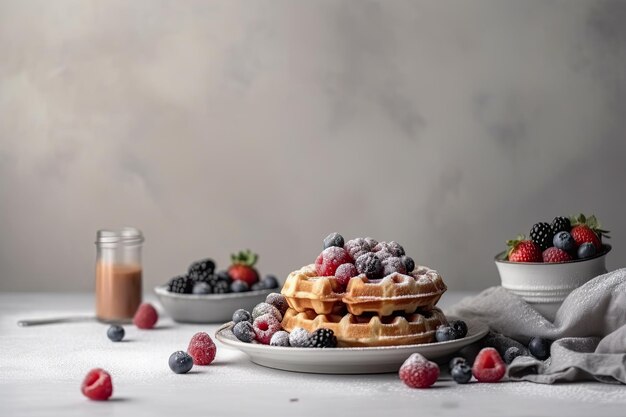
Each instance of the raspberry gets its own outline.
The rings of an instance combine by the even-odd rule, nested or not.
[[[345,289],[347,286],[351,278],[357,276],[358,274],[356,267],[351,263],[346,263],[339,266],[335,272],[335,276],[341,288]]]
[[[332,246],[326,249],[319,255],[315,262],[317,271],[320,276],[334,276],[337,268],[342,264],[352,262],[352,259],[346,250],[342,248]]]
[[[344,245],[344,249],[345,249],[354,261],[360,256],[371,251],[372,247],[370,242],[374,242],[372,238],[369,243],[366,239],[361,238],[357,238],[349,241]]]
[[[252,318],[255,319],[265,314],[269,314],[274,316],[278,321],[282,321],[282,315],[278,309],[269,303],[264,302],[256,305],[252,312]]]
[[[506,371],[506,365],[497,350],[493,348],[488,347],[482,349],[477,356],[472,367],[472,373],[479,382],[498,382],[504,375]]]
[[[400,367],[399,374],[400,379],[408,386],[412,388],[427,388],[434,384],[438,378],[440,373],[439,367],[436,363],[429,361],[423,356],[417,353],[413,353]]]
[[[257,341],[263,344],[269,344],[273,335],[282,329],[280,323],[274,315],[270,314],[264,314],[254,320],[253,326],[255,333]]]
[[[142,303],[137,310],[134,316],[133,322],[137,328],[141,329],[152,329],[158,321],[158,314],[155,308],[149,303]]]
[[[216,355],[216,345],[208,334],[204,332],[197,332],[191,339],[187,351],[192,358],[195,365],[209,365],[214,359]]]
[[[405,265],[400,257],[395,257],[391,256],[381,261],[383,269],[383,276],[389,275],[395,272],[402,274],[406,274],[406,269]]]
[[[375,246],[372,249],[373,252],[385,251],[391,254],[396,257],[400,257],[405,255],[404,248],[395,241],[389,242],[380,242]]]
[[[550,263],[557,263],[571,261],[572,257],[568,253],[561,249],[554,247],[550,247],[544,250],[542,254],[543,262]]]
[[[281,315],[284,315],[287,310],[289,306],[286,299],[282,294],[276,293],[270,293],[266,298],[266,303],[267,303],[277,308]]]
[[[379,258],[378,258],[372,253],[367,253],[362,255],[357,259],[356,264],[356,269],[360,274],[364,274],[370,279],[378,278],[382,274],[383,270],[382,264]]]
[[[291,346],[296,347],[306,347],[310,336],[309,332],[303,328],[298,327],[293,329],[289,336],[289,342]]]
[[[105,401],[112,395],[113,386],[112,388],[112,380],[110,374],[101,368],[97,368],[89,371],[82,383],[81,388],[81,392],[87,397],[92,400]]]

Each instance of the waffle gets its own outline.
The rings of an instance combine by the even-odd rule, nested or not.
[[[291,273],[286,280],[281,292],[285,297],[290,307],[299,312],[313,310],[318,314],[341,314],[347,306],[348,311],[356,316],[367,312],[375,313],[382,316],[390,315],[395,311],[401,311],[409,314],[415,312],[418,308],[424,310],[432,308],[447,289],[442,279],[436,271],[420,265],[409,275],[395,273],[381,279],[371,280],[362,275],[351,279],[345,293],[338,292],[340,287],[335,277],[319,277],[316,272],[315,265],[311,264]]]
[[[428,310],[435,306],[441,296],[447,289],[441,277],[435,270],[422,266],[417,266],[415,270],[409,275],[394,273],[381,279],[371,280],[364,276],[359,276],[351,279],[342,300],[347,306],[348,311],[356,316],[365,313],[375,313],[381,316],[391,315],[395,311],[404,312],[409,314],[419,310]]]
[[[282,288],[281,293],[286,299],[290,307],[299,312],[309,310],[313,310],[319,314],[327,314],[336,313],[344,309],[341,292],[337,292],[340,287],[335,277],[321,277],[317,276],[315,265],[311,264],[289,274]]]
[[[444,315],[438,308],[434,307],[429,312],[384,317],[372,316],[356,316],[350,313],[343,315],[319,315],[311,310],[299,312],[291,308],[287,310],[282,322],[283,328],[290,332],[297,327],[301,327],[310,332],[320,328],[327,328],[332,330],[337,338],[339,346],[350,347],[392,346],[396,345],[419,344],[434,342],[436,328],[440,325],[447,323]]]

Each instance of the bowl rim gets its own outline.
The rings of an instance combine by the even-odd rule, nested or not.
[[[206,301],[214,300],[237,299],[253,297],[274,292],[280,292],[279,288],[256,290],[237,293],[211,294],[182,294],[169,292],[166,285],[159,285],[154,288],[155,295],[167,297],[174,299],[187,300],[208,300]]]
[[[508,264],[521,265],[533,265],[554,266],[558,266],[570,264],[580,263],[589,261],[606,256],[610,252],[613,247],[609,244],[603,244],[604,250],[600,253],[588,258],[582,259],[577,259],[565,262],[554,263],[534,262],[512,262],[507,260],[501,259],[508,251],[503,251],[499,253],[493,258],[496,263]]]

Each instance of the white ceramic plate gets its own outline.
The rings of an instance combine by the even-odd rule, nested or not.
[[[443,358],[480,339],[488,333],[488,327],[480,322],[466,320],[468,327],[468,334],[465,338],[451,341],[416,345],[410,345],[383,347],[357,347],[322,349],[283,347],[279,347],[253,343],[245,343],[238,340],[232,332],[232,322],[224,324],[216,332],[215,337],[225,345],[239,350],[247,354],[252,362],[263,366],[282,370],[311,373],[340,374],[363,374],[397,372],[404,361],[413,353],[419,353],[432,360]]]
[[[166,286],[157,286],[154,290],[166,312],[177,322],[190,323],[221,323],[231,320],[235,310],[242,308],[250,311],[259,303],[264,302],[268,294],[274,292],[280,292],[279,288],[238,293],[214,294],[198,295],[200,294],[181,294],[169,292]]]

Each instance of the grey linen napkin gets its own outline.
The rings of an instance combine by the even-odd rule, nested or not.
[[[597,277],[570,293],[557,312],[554,322],[550,322],[522,299],[501,287],[490,287],[474,297],[466,298],[445,312],[468,319],[479,319],[489,325],[490,329],[525,344],[534,336],[555,340],[551,347],[551,357],[544,362],[529,356],[521,356],[515,359],[508,368],[508,377],[512,380],[522,380],[549,384],[562,381],[596,380],[602,382],[626,384],[626,269],[620,269]]]

